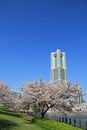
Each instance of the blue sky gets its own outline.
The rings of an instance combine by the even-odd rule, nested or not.
[[[87,0],[0,0],[0,80],[1,80],[9,84],[12,89],[16,89],[19,85],[20,87],[24,81],[29,81],[37,79],[41,77],[42,78],[47,81],[51,80],[50,79],[50,53],[55,51],[58,49],[60,49],[66,53],[67,70],[68,74],[68,79],[73,83],[78,81],[81,85],[83,89],[83,92],[87,92],[87,37]]]

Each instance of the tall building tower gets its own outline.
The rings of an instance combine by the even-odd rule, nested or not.
[[[62,52],[58,49],[56,52],[52,52],[51,55],[51,80],[50,78],[51,81],[50,82],[54,84],[63,83],[61,82],[66,82],[67,81],[67,77],[66,64],[66,57],[64,52]]]

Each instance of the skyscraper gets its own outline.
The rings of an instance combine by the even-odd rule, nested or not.
[[[64,52],[62,52],[58,49],[56,52],[52,52],[51,55],[51,78],[50,76],[51,80],[50,78],[51,83],[56,84],[64,82],[68,81],[67,80],[67,76],[66,63],[66,57]]]
[[[51,69],[50,82],[54,84],[57,84],[67,82],[67,76],[66,61],[66,56],[64,52],[60,52],[62,51],[58,49],[57,50],[56,52],[52,52],[51,55]],[[82,89],[79,85],[78,97],[77,97],[73,99],[74,101],[74,102],[78,103],[82,103],[83,102]]]

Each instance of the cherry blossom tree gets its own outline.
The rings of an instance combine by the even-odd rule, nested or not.
[[[22,88],[21,89],[23,92],[22,98],[23,104],[27,105],[31,104],[35,104],[36,102],[38,110],[41,114],[42,118],[44,118],[45,113],[51,108],[55,108],[61,111],[70,110],[72,110],[70,109],[74,106],[74,102],[70,99],[72,99],[78,96],[78,94],[79,84],[77,83],[72,86],[70,83],[66,83],[55,85],[48,83],[46,83],[45,81],[39,80],[41,81],[27,82],[24,83]]]
[[[1,81],[0,82],[0,105],[3,105],[8,108],[8,110],[14,111],[18,112],[22,107],[23,106],[25,106],[26,102],[26,100],[24,96],[22,99],[22,95],[19,93],[18,92],[18,96],[16,99],[14,96],[14,91],[9,88],[8,84]]]
[[[3,83],[5,82],[0,81],[0,104],[1,104],[9,108],[9,109],[14,107],[15,106],[14,103],[15,103],[13,97],[12,96],[12,92],[8,85],[9,84]]]

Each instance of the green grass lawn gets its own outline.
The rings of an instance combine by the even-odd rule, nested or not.
[[[35,118],[31,121],[36,124],[42,128],[44,128],[46,130],[83,130],[77,127],[75,127],[71,125],[60,122],[59,122],[52,120],[44,119],[36,117],[37,118]]]
[[[82,130],[82,129],[74,127],[70,125],[55,121],[52,120],[48,120],[39,118],[36,117],[32,119],[32,120],[26,117],[20,115],[16,113],[1,111],[0,112],[0,130]]]
[[[36,125],[31,123],[31,119],[28,119],[15,113],[8,112],[4,112],[0,111],[0,130],[45,130]]]

